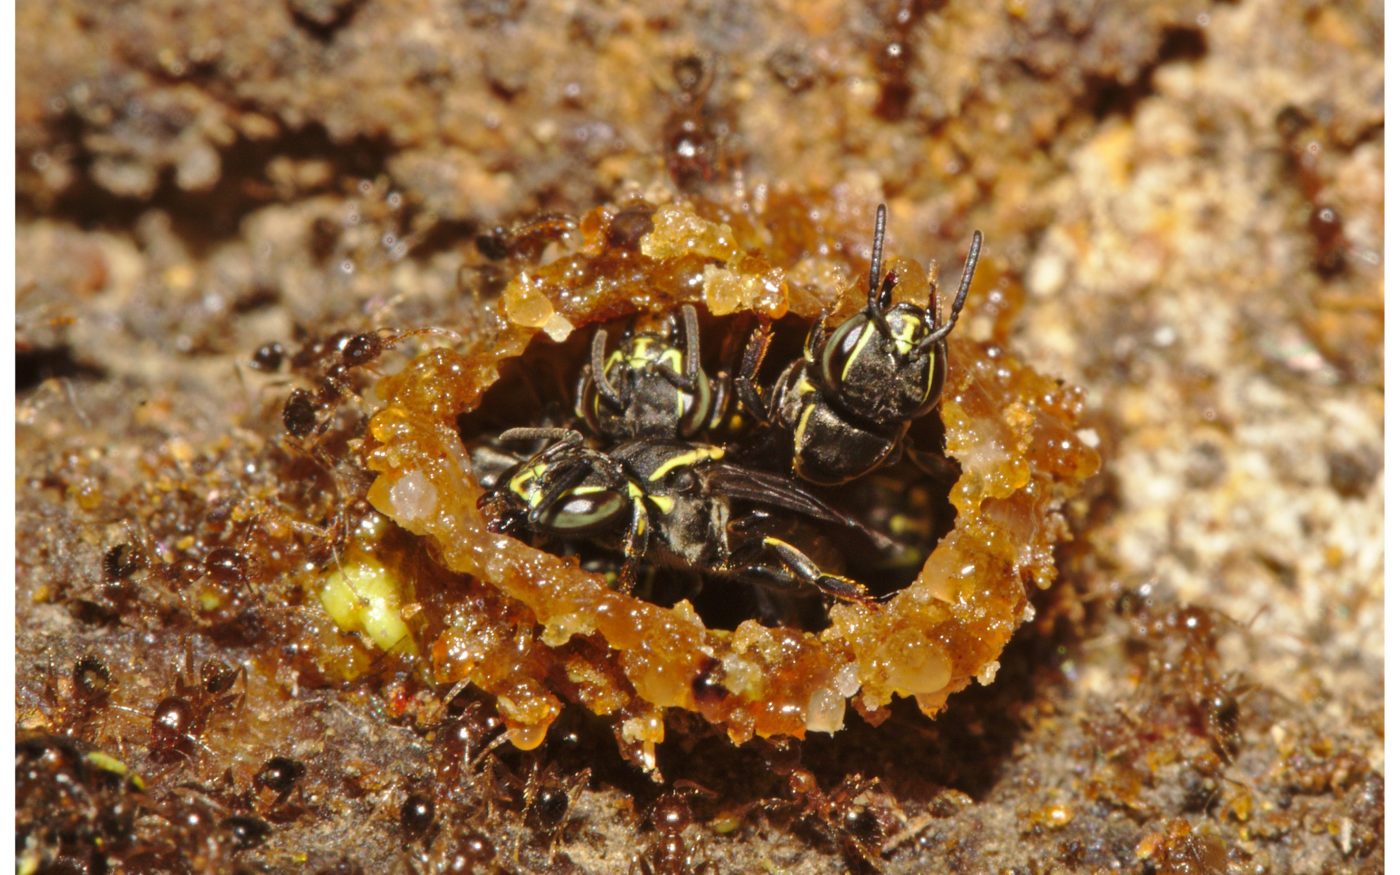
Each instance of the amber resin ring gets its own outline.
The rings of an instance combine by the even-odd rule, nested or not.
[[[736,744],[750,738],[838,731],[849,706],[871,723],[881,721],[893,696],[912,696],[929,717],[971,681],[992,682],[1003,647],[1029,614],[1028,585],[1047,587],[1054,576],[1053,545],[1067,534],[1060,507],[1098,467],[1098,457],[1077,431],[1083,393],[1032,370],[1004,350],[955,336],[950,340],[948,376],[939,408],[948,456],[962,468],[947,497],[957,516],[910,584],[879,603],[832,604],[820,632],[742,621],[734,629],[710,628],[686,599],[666,607],[618,592],[572,557],[554,555],[489,530],[477,504],[482,492],[459,423],[477,412],[487,392],[530,346],[593,334],[593,325],[634,312],[662,313],[690,301],[713,315],[746,312],[813,319],[829,303],[837,313],[853,311],[865,292],[853,266],[848,288],[815,289],[803,278],[822,272],[775,249],[761,228],[708,204],[677,203],[594,210],[579,223],[574,251],[515,274],[502,293],[500,331],[462,351],[440,348],[423,353],[375,388],[383,406],[371,417],[365,460],[377,477],[368,495],[375,508],[416,537],[434,563],[455,573],[445,593],[429,596],[413,587],[440,586],[404,568],[389,568],[398,604],[431,605],[408,618],[414,645],[439,683],[469,682],[494,695],[512,741],[522,749],[537,746],[567,700],[612,718],[622,750],[646,768],[654,767],[654,746],[664,739],[666,709],[689,710],[724,728]]]

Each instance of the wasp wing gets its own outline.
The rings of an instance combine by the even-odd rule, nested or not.
[[[814,519],[829,522],[856,529],[877,545],[883,547],[892,543],[887,536],[870,528],[857,519],[833,506],[789,477],[743,466],[722,462],[709,465],[704,476],[710,494],[722,494],[730,498],[792,511]]]

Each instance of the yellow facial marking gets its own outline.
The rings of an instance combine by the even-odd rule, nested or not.
[[[896,349],[900,355],[908,355],[913,349],[915,345],[915,334],[921,326],[921,322],[906,315],[900,318],[897,325],[891,326]]]
[[[540,462],[525,468],[510,479],[509,486],[511,492],[525,499],[529,507],[533,508],[538,504],[542,497],[540,493],[534,486],[547,470],[547,464]]]

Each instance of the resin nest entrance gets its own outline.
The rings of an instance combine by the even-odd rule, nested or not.
[[[606,574],[495,531],[479,507],[483,491],[462,433],[464,420],[489,432],[484,404],[496,383],[530,362],[536,335],[578,343],[597,325],[632,309],[665,314],[689,300],[713,314],[749,312],[811,320],[827,302],[839,300],[837,319],[854,310],[865,285],[822,291],[789,284],[788,278],[815,273],[806,256],[767,251],[763,230],[710,206],[679,203],[655,208],[648,233],[608,234],[616,213],[600,209],[583,218],[581,244],[572,252],[516,275],[502,293],[503,329],[468,352],[439,349],[423,354],[377,387],[386,404],[371,420],[367,464],[378,476],[368,496],[376,508],[420,539],[438,564],[460,576],[449,597],[413,598],[428,606],[409,624],[438,681],[467,680],[495,696],[514,743],[527,749],[538,744],[565,701],[578,702],[598,714],[613,715],[622,749],[649,768],[668,708],[687,709],[726,729],[731,739],[835,731],[843,725],[848,704],[868,720],[879,722],[893,695],[913,696],[930,717],[974,678],[991,681],[1006,641],[1027,616],[1027,583],[1048,586],[1054,574],[1052,547],[1066,532],[1058,508],[1098,466],[1097,455],[1075,435],[1082,394],[1024,366],[999,348],[950,339],[947,380],[938,412],[948,454],[961,470],[946,492],[956,518],[918,567],[913,580],[883,600],[831,604],[820,631],[748,618],[729,626],[708,607],[711,623],[688,597],[665,605],[614,590]],[[852,494],[845,499],[870,513],[881,501]]]

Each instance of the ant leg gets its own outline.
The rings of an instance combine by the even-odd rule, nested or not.
[[[843,576],[823,572],[810,557],[792,545],[775,537],[769,536],[763,538],[763,545],[772,549],[793,574],[802,582],[817,588],[827,595],[844,602],[872,603],[876,600],[862,584]]]
[[[771,330],[765,325],[760,325],[754,331],[745,347],[739,371],[734,378],[734,391],[741,406],[762,424],[772,424],[772,418],[757,388],[756,380],[772,338]]]

